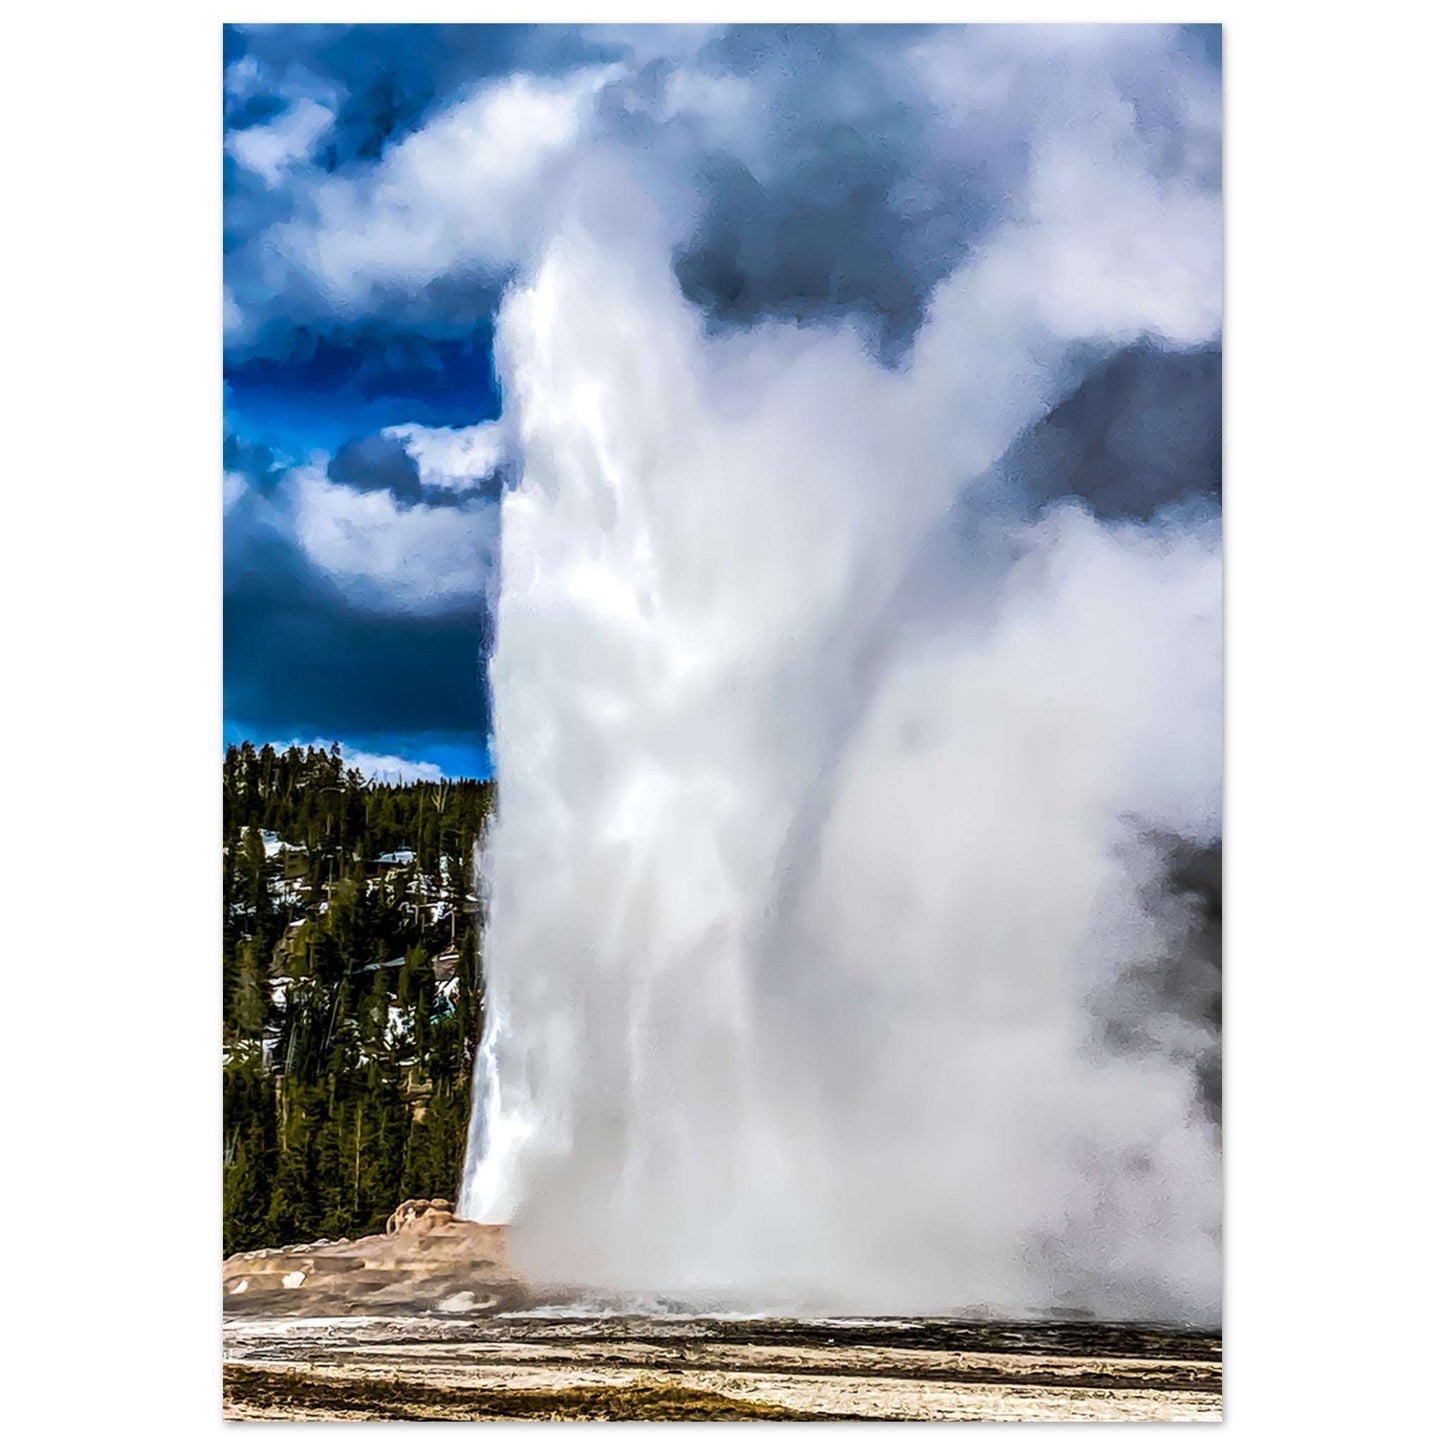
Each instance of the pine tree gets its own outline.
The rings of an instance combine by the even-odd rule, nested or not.
[[[253,940],[242,945],[238,952],[234,988],[229,1010],[229,1016],[238,1037],[257,1040],[261,1035],[266,1021],[268,1000],[266,971],[259,961],[257,943]]]
[[[490,782],[372,786],[332,748],[260,748],[244,743],[227,749],[223,763],[223,1023],[230,1054],[223,1095],[223,1195],[225,1248],[229,1251],[379,1228],[401,1196],[455,1195],[464,1155],[470,1102],[470,1064],[482,1020],[477,931],[463,910],[471,856],[494,803]],[[309,887],[299,905],[277,906],[270,887],[284,868],[265,856],[260,828],[308,849],[302,872]],[[453,1009],[438,999],[430,957],[453,942],[462,954]],[[414,866],[369,871],[367,862],[401,848],[415,849]],[[388,1012],[394,995],[404,1011],[411,1037],[388,1042]],[[281,1022],[281,1036],[268,1068],[257,1045],[270,1020]],[[424,903],[439,890],[453,904],[454,916],[434,925]],[[283,1010],[270,1005],[272,978],[289,977]],[[400,970],[361,969],[400,956],[406,960]],[[301,928],[286,932],[291,916],[302,918]]]

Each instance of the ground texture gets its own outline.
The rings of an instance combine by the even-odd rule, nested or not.
[[[230,1318],[225,1327],[225,1414],[234,1419],[617,1419],[1218,1420],[1222,1418],[1219,1338],[1096,1324],[1010,1325],[952,1320],[752,1320],[616,1315],[582,1317],[541,1312],[477,1317]]]
[[[224,1264],[224,1414],[230,1419],[622,1419],[655,1420],[817,1419],[1218,1421],[1221,1417],[1221,1341],[1217,1335],[1075,1321],[1015,1323],[975,1318],[780,1319],[689,1311],[677,1302],[632,1303],[537,1289],[521,1279],[509,1262],[505,1230],[458,1221],[445,1200],[411,1200],[397,1209],[383,1235],[237,1254]]]

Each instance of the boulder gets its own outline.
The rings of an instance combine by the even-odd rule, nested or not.
[[[439,1228],[445,1228],[454,1222],[454,1202],[442,1199],[420,1200],[414,1199],[406,1201],[397,1207],[387,1221],[385,1231],[388,1235],[402,1233],[426,1233]]]
[[[223,1302],[227,1313],[324,1317],[353,1313],[482,1314],[521,1307],[529,1295],[526,1284],[509,1265],[504,1227],[456,1219],[451,1200],[406,1200],[389,1217],[384,1233],[346,1240],[251,1251],[228,1258],[223,1265]]]

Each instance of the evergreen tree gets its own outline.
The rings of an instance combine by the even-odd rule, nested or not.
[[[268,1001],[266,971],[257,958],[257,944],[252,940],[242,945],[238,952],[235,970],[235,982],[228,1017],[238,1037],[256,1039],[261,1036],[266,1021]]]
[[[462,1167],[470,1101],[470,1067],[482,1020],[475,919],[464,911],[471,855],[494,805],[490,782],[376,786],[345,765],[338,748],[259,747],[244,742],[226,749],[223,764],[223,1021],[228,1061],[223,1078],[223,1237],[227,1252],[379,1228],[401,1196],[455,1195]],[[431,959],[453,943],[461,953],[457,982],[439,995]],[[267,859],[261,829],[275,832],[293,851]],[[440,897],[450,902],[454,916],[433,923],[428,903]],[[416,854],[412,864],[392,867],[378,860],[405,848]],[[261,1041],[274,1030],[279,1038],[263,1062]],[[400,969],[370,968],[400,957]]]

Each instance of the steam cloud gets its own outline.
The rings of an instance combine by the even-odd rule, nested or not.
[[[1144,432],[1175,367],[1208,384],[1221,321],[1218,71],[1172,30],[973,28],[942,32],[686,34],[525,98],[559,106],[539,180],[507,172],[505,190],[535,199],[496,330],[505,415],[488,441],[507,452],[490,667],[500,814],[485,851],[487,1020],[463,1212],[513,1223],[519,1261],[536,1278],[644,1290],[714,1292],[761,1307],[919,1312],[977,1304],[1214,1324],[1220,1312],[1217,889],[1220,790],[1221,580],[1217,474],[1196,487],[1167,443],[1092,462],[1099,505],[1073,491],[1066,438],[1102,374],[1133,367]],[[507,93],[495,93],[486,123],[505,132]]]

